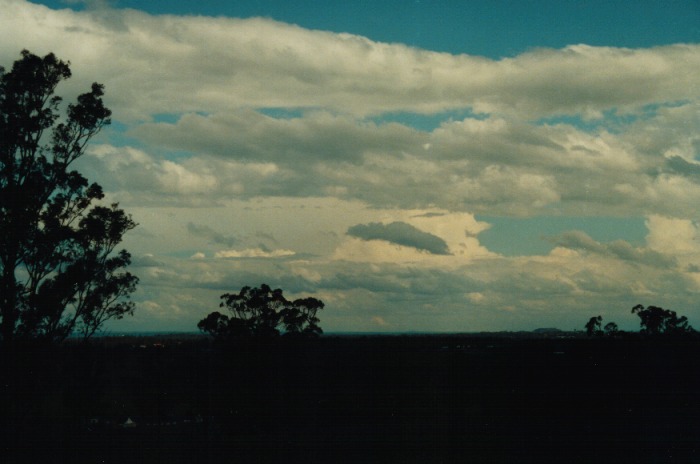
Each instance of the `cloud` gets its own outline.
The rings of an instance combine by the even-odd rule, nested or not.
[[[653,215],[647,218],[646,225],[648,232],[646,239],[648,247],[658,253],[672,257],[687,268],[689,272],[696,268],[698,263],[700,263],[700,231],[697,223],[689,219],[673,218],[657,215]]]
[[[594,308],[604,308],[606,320],[614,320],[627,329],[635,329],[639,324],[628,312],[637,301],[677,308],[692,317],[698,317],[691,309],[700,289],[691,249],[689,262],[681,261],[685,245],[677,250],[669,249],[671,241],[661,241],[667,232],[676,228],[681,231],[675,238],[691,245],[694,235],[687,233],[687,224],[661,217],[647,221],[650,229],[647,245],[636,247],[620,242],[599,242],[580,232],[573,232],[557,237],[557,246],[549,255],[505,257],[487,253],[471,255],[468,260],[458,255],[436,255],[381,240],[364,240],[353,237],[342,239],[337,249],[348,251],[348,242],[376,246],[377,255],[356,253],[353,260],[340,259],[332,254],[314,255],[290,255],[289,239],[282,233],[278,248],[250,247],[219,253],[220,259],[189,259],[191,252],[178,259],[160,252],[153,257],[164,266],[136,272],[141,279],[136,300],[157,302],[165,313],[156,317],[147,312],[141,313],[141,321],[156,320],[176,309],[183,328],[193,329],[197,321],[216,308],[220,293],[264,282],[284,289],[293,296],[297,294],[313,295],[325,301],[327,310],[321,314],[323,330],[377,330],[370,319],[378,315],[391,324],[391,330],[469,330],[532,329],[545,319],[562,328],[581,328]],[[365,209],[364,214],[373,219],[362,224],[402,222],[425,221],[419,229],[434,234],[441,230],[453,232],[440,235],[451,248],[456,240],[475,240],[488,226],[467,216],[437,210],[419,211]],[[308,214],[300,219],[310,230],[318,224],[344,220],[337,208],[292,208],[289,202],[282,208],[264,208],[278,203],[268,199],[248,213],[275,215],[289,212],[289,217]],[[182,225],[178,228],[167,223],[163,226],[185,232],[187,222],[215,225],[213,213],[178,208]],[[398,259],[389,252],[399,248],[414,261]],[[253,217],[242,214],[243,223],[247,224]],[[170,218],[171,211],[157,213]],[[244,201],[242,211],[252,204]]]
[[[149,123],[138,126],[129,134],[150,143],[174,149],[215,155],[237,160],[265,162],[286,165],[304,162],[323,161],[331,163],[360,163],[364,153],[380,151],[396,154],[423,140],[425,136],[410,128],[397,124],[389,124],[380,128],[372,122],[361,122],[349,116],[334,115],[327,112],[313,111],[301,117],[286,119],[273,118],[249,109],[206,115],[189,113],[184,115],[175,123]]]
[[[673,258],[650,249],[646,248],[635,248],[628,243],[622,240],[618,240],[608,243],[601,243],[594,240],[582,231],[571,231],[560,235],[552,240],[555,245],[571,249],[600,255],[624,261],[665,268],[675,267],[677,264]]]
[[[412,247],[419,250],[426,251],[432,254],[441,255],[445,255],[450,254],[447,244],[443,239],[434,235],[422,231],[409,224],[402,222],[393,222],[389,224],[374,223],[366,224],[360,224],[350,227],[347,232],[348,235],[359,238],[363,240],[382,240],[404,246]]]
[[[138,326],[161,328],[164,321],[187,331],[218,304],[220,293],[266,282],[294,294],[313,294],[328,303],[321,322],[325,330],[376,330],[375,316],[391,324],[391,330],[470,330],[531,329],[543,324],[580,329],[593,308],[610,308],[606,319],[636,326],[629,307],[641,301],[673,308],[694,308],[700,288],[697,206],[700,202],[699,138],[700,114],[700,44],[633,49],[573,45],[559,50],[537,49],[503,60],[433,52],[347,34],[311,30],[262,18],[242,19],[155,15],[101,6],[84,11],[56,10],[20,0],[5,0],[0,18],[0,62],[8,68],[24,47],[40,55],[50,51],[71,62],[74,77],[57,89],[68,103],[95,81],[106,84],[106,103],[113,111],[115,124],[102,132],[74,167],[104,187],[109,201],[118,201],[140,225],[124,240],[141,280],[136,296]],[[647,218],[647,243],[599,242],[576,230],[552,239],[555,249],[543,256],[499,256],[480,243],[479,234],[490,226],[474,214],[532,217],[580,215]],[[418,114],[436,120],[433,126],[413,127],[397,122]]]
[[[59,89],[68,100],[95,80],[105,83],[107,103],[126,132],[112,132],[110,137],[133,146],[104,143],[93,148],[94,156],[80,163],[91,179],[98,180],[124,204],[206,204],[231,198],[332,196],[360,201],[379,208],[439,208],[454,211],[507,215],[576,214],[584,209],[598,215],[634,215],[663,214],[688,218],[700,200],[700,179],[696,173],[699,88],[692,79],[700,70],[700,45],[686,44],[634,50],[576,45],[559,50],[535,49],[515,57],[500,60],[419,50],[399,44],[385,44],[352,35],[310,30],[266,19],[241,19],[150,15],[139,11],[102,8],[91,11],[54,10],[19,0],[8,2],[0,22],[0,59],[9,64],[24,46],[40,54],[51,50],[73,63],[74,77]],[[431,132],[384,121],[386,114],[438,113],[467,108],[470,116],[446,120]],[[270,117],[269,108],[281,109],[282,116]]]
[[[218,182],[230,179],[222,177],[200,160],[192,159],[176,162],[155,157],[143,150],[128,146],[116,146],[108,144],[95,144],[89,147],[88,153],[76,162],[76,167],[90,179],[98,181],[108,191],[119,192],[124,201],[131,203],[151,203],[156,202],[160,204],[194,202],[201,198],[215,196],[221,192],[230,191],[231,185],[220,186]]]
[[[253,248],[255,249],[233,250],[225,250],[217,251],[214,256],[216,258],[276,258],[287,257],[295,255],[295,252],[291,250],[280,249],[274,250],[266,250],[259,248]]]
[[[163,263],[155,258],[153,254],[145,254],[138,256],[132,256],[131,266],[135,268],[142,267],[162,267]]]
[[[191,235],[204,238],[211,242],[211,243],[224,245],[230,247],[234,246],[238,241],[237,237],[224,235],[205,225],[197,225],[191,222],[187,223],[187,230]]]
[[[311,30],[262,18],[241,19],[186,16],[155,16],[133,10],[59,11],[17,0],[6,2],[0,28],[4,32],[0,56],[6,62],[25,47],[39,53],[47,52],[48,43],[59,56],[72,60],[76,75],[106,83],[111,108],[133,120],[147,120],[153,113],[218,112],[234,107],[323,108],[358,116],[400,111],[431,113],[453,108],[473,108],[478,112],[512,114],[534,119],[548,115],[577,113],[594,117],[610,107],[631,108],[659,101],[686,99],[700,68],[698,45],[688,44],[645,49],[626,49],[573,45],[560,50],[537,49],[513,58],[498,60],[426,51],[399,44],[385,44],[354,35]]]

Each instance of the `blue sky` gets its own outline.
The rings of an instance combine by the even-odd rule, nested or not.
[[[700,85],[700,5],[697,1],[575,2],[330,1],[85,2],[0,0],[0,64],[8,67],[24,47],[38,54],[52,52],[72,63],[74,77],[58,91],[69,100],[95,81],[104,83],[115,123],[98,137],[78,166],[141,224],[124,243],[134,256],[134,272],[141,277],[135,317],[113,325],[114,330],[193,330],[198,320],[217,308],[219,294],[264,282],[297,296],[314,295],[328,304],[321,325],[328,331],[434,331],[527,330],[543,326],[580,329],[590,316],[600,314],[628,329],[637,325],[629,310],[638,303],[671,307],[700,327],[700,245],[696,204],[700,201]]]
[[[514,56],[535,47],[561,48],[567,45],[581,43],[600,46],[645,47],[700,40],[700,5],[694,0],[676,1],[616,1],[592,0],[585,1],[545,0],[528,1],[496,0],[487,2],[469,1],[404,0],[366,1],[309,0],[298,2],[268,0],[231,2],[222,0],[201,2],[154,0],[116,0],[109,3],[120,8],[132,8],[158,14],[246,17],[263,16],[309,28],[362,35],[376,41],[402,43],[426,49],[457,54],[464,53],[496,58]],[[56,0],[37,2],[56,8],[69,6],[81,10],[85,5]]]

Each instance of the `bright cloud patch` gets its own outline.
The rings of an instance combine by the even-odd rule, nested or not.
[[[282,257],[293,256],[296,252],[289,250],[264,250],[260,248],[253,248],[255,249],[235,250],[222,250],[215,253],[214,257],[217,258],[278,258]]]

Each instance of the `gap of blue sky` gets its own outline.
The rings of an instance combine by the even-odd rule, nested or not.
[[[295,2],[280,0],[231,1],[225,0],[209,0],[202,3],[183,0],[114,0],[107,3],[118,8],[132,8],[155,14],[222,16],[246,18],[259,16],[299,25],[305,28],[362,35],[376,41],[405,44],[425,49],[456,54],[465,53],[493,58],[512,57],[536,47],[560,48],[568,45],[583,43],[595,46],[609,46],[634,48],[700,41],[700,2],[693,0],[658,1],[650,0],[624,1],[595,0],[583,1],[548,0],[529,1],[509,0],[475,1],[439,0],[392,0],[372,1],[310,0]],[[55,8],[84,9],[83,2],[72,0],[45,0],[36,2]]]

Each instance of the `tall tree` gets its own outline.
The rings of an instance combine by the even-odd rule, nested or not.
[[[324,308],[324,303],[320,300],[310,297],[291,301],[285,298],[281,289],[274,289],[263,283],[259,288],[244,287],[237,293],[228,293],[221,296],[220,307],[228,309],[232,316],[224,315],[218,312],[211,313],[197,324],[199,329],[221,339],[238,336],[271,337],[279,335],[281,328],[286,336],[319,336],[322,332],[318,324],[317,312]]]
[[[645,307],[639,303],[632,309],[632,313],[636,313],[640,319],[640,325],[643,333],[651,335],[658,335],[662,334],[671,335],[678,335],[691,333],[695,331],[689,324],[687,317],[683,316],[679,317],[675,311],[665,309],[660,307],[652,306]]]
[[[601,333],[602,316],[598,315],[600,316],[591,317],[588,322],[584,326],[586,330],[588,336],[600,335]]]
[[[40,57],[24,50],[9,72],[0,66],[0,232],[0,335],[5,344],[17,338],[44,338],[61,341],[77,330],[86,338],[95,333],[105,321],[133,313],[134,305],[127,299],[139,280],[124,269],[130,262],[130,254],[124,250],[114,253],[124,234],[137,225],[116,203],[110,206],[92,205],[104,196],[101,188],[70,167],[84,153],[88,142],[110,121],[111,111],[102,104],[103,86],[96,83],[74,103],[68,105],[64,117],[60,113],[62,98],[53,94],[60,82],[71,77],[70,63],[59,60],[52,54]]]

